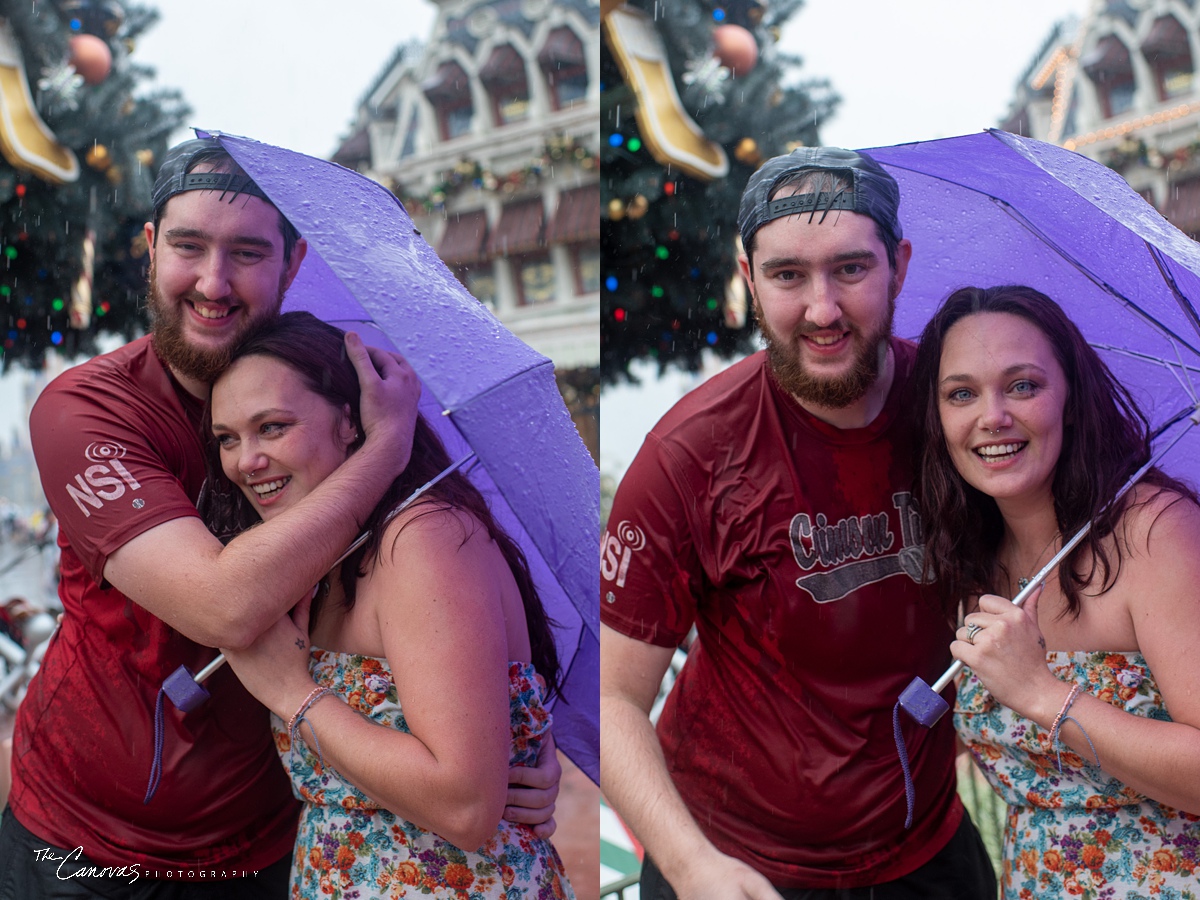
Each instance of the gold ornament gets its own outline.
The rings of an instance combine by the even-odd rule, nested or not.
[[[638,194],[629,202],[626,211],[628,216],[631,220],[635,220],[639,219],[645,215],[649,208],[649,202],[644,195]]]
[[[153,151],[149,149],[143,149],[136,151],[135,156],[140,165],[148,167],[152,166],[155,160],[155,155]]]
[[[112,160],[108,149],[105,145],[96,143],[85,155],[85,160],[88,165],[94,169],[101,172],[107,171],[112,164]]]
[[[792,141],[785,144],[785,148],[789,153],[797,149],[802,148],[806,146],[802,141]]]
[[[618,221],[624,218],[626,210],[625,205],[620,199],[614,198],[609,203],[607,208],[609,220]]]
[[[106,177],[110,184],[115,186],[121,184],[123,180],[123,172],[121,167],[114,165],[107,169],[105,173]]]
[[[757,165],[762,159],[756,141],[751,138],[747,137],[741,140],[737,145],[734,152],[735,158],[741,162],[748,165]]]

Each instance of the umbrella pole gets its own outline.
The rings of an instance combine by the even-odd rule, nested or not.
[[[473,451],[454,462],[432,479],[417,489],[412,494],[393,509],[383,521],[384,528],[398,515],[437,483],[476,457]],[[212,661],[198,672],[192,679],[197,686],[218,670],[226,661],[224,654],[219,654]],[[337,566],[369,539],[371,532],[366,530],[356,538],[333,564],[331,570]]]
[[[950,707],[939,694],[963,669],[962,660],[954,662],[932,686],[927,685],[918,675],[906,688],[900,697],[899,705],[913,718],[926,727],[932,727]],[[1090,521],[1076,532],[1070,539],[1010,602],[1019,608],[1090,531],[1091,525]],[[1136,472],[1116,493],[1109,505],[1115,504],[1195,425],[1200,425],[1200,405],[1188,417],[1188,424],[1163,447],[1155,452],[1149,461]]]

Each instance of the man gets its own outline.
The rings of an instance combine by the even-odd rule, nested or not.
[[[156,735],[155,705],[160,685],[182,664],[196,672],[215,656],[214,646],[245,647],[315,585],[354,537],[387,486],[408,462],[420,386],[401,358],[367,348],[350,334],[345,346],[361,380],[364,445],[295,508],[223,545],[206,530],[195,508],[203,477],[201,421],[209,383],[225,366],[231,349],[251,328],[274,317],[305,256],[306,242],[213,138],[183,143],[168,153],[154,187],[154,221],[148,225],[152,335],[72,369],[48,386],[31,414],[31,434],[45,493],[60,522],[62,624],[19,711],[14,739],[12,794],[0,828],[0,897],[285,897],[298,810],[273,747],[266,712],[225,668],[205,682],[212,698],[186,716],[167,703]],[[148,789],[158,738],[162,775],[151,798]]]
[[[994,898],[995,878],[981,842],[955,795],[953,729],[947,717],[933,731],[907,734],[918,798],[914,825],[906,831],[904,791],[891,728],[892,705],[915,674],[932,681],[950,661],[951,629],[921,590],[920,521],[911,503],[913,421],[905,400],[916,347],[891,336],[892,313],[912,254],[898,223],[899,190],[894,180],[867,155],[828,148],[807,148],[767,161],[747,183],[739,213],[740,263],[768,349],[733,366],[681,400],[651,432],[618,490],[602,546],[602,789],[645,847],[643,900],[722,898]],[[655,730],[646,717],[673,652],[695,624],[698,636]]]

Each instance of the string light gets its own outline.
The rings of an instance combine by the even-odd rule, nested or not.
[[[1063,143],[1064,148],[1070,150],[1099,141],[1125,135],[1146,126],[1171,121],[1196,112],[1200,112],[1200,101],[1152,114],[1114,126],[1071,139]]]

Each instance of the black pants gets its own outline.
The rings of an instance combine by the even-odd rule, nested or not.
[[[198,871],[175,870],[169,879],[165,871],[147,872],[145,866],[129,867],[123,872],[102,877],[74,876],[82,869],[103,867],[76,853],[73,848],[58,848],[39,838],[17,821],[10,808],[5,808],[0,826],[0,900],[261,900],[287,900],[291,864],[291,853],[265,869],[242,878],[217,881],[208,874],[201,878]]]
[[[874,886],[851,888],[810,889],[802,888],[777,888],[785,900],[997,900],[997,885],[993,866],[977,830],[964,811],[962,823],[946,846],[924,865],[913,872],[898,879]],[[677,900],[675,893],[647,855],[643,863],[640,885],[641,900]]]

